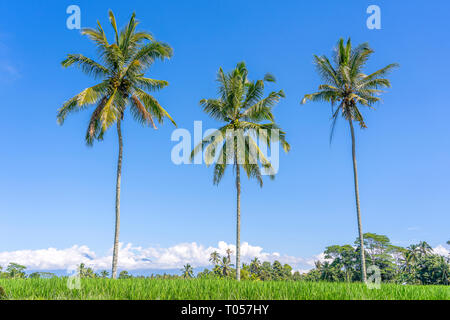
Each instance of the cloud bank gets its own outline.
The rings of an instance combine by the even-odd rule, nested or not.
[[[206,247],[195,242],[189,243],[181,243],[167,248],[151,247],[145,248],[138,246],[134,246],[130,243],[126,244],[121,243],[119,253],[119,269],[134,270],[151,270],[178,269],[187,263],[195,267],[210,267],[209,256],[214,251],[226,256],[226,250],[230,249],[235,253],[235,246],[220,240],[216,247]],[[95,270],[111,269],[112,251],[105,255],[98,255],[86,245],[75,245],[69,248],[63,249],[52,248],[36,250],[24,250],[0,252],[0,266],[5,267],[8,263],[13,262],[25,265],[30,270],[37,270],[41,271],[50,270],[74,270],[81,262]],[[241,246],[241,261],[246,264],[256,257],[263,261],[273,261],[277,260],[283,263],[287,263],[300,272],[306,272],[314,267],[314,261],[324,261],[323,253],[309,257],[303,257],[284,255],[277,252],[265,252],[262,247],[251,245],[244,241]],[[450,252],[445,246],[439,245],[433,249],[436,254],[448,256]]]
[[[182,243],[166,248],[151,247],[145,248],[138,246],[134,246],[130,243],[126,244],[121,243],[119,253],[119,269],[134,270],[157,269],[177,269],[188,263],[195,267],[206,267],[210,265],[209,258],[210,254],[215,251],[222,255],[226,255],[226,250],[230,249],[235,253],[235,246],[220,240],[216,247],[206,247],[195,242],[189,243]],[[36,250],[23,250],[4,252],[0,252],[0,266],[5,267],[8,263],[13,262],[24,265],[31,270],[73,270],[78,264],[82,263],[96,270],[111,269],[112,249],[108,254],[100,256],[85,245],[75,245],[69,248],[63,249],[52,248]],[[241,261],[246,264],[256,257],[263,261],[273,261],[278,260],[282,263],[289,263],[295,270],[306,271],[314,267],[314,261],[323,259],[322,254],[306,258],[284,255],[277,252],[265,252],[262,247],[251,245],[244,241],[241,246]]]

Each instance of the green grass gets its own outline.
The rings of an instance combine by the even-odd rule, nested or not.
[[[67,285],[67,279],[55,278],[51,279],[0,279],[0,287],[4,288],[7,299],[133,299],[148,300],[185,299],[189,300],[216,299],[232,300],[237,299],[258,299],[265,300],[292,299],[296,300],[333,299],[379,299],[383,300],[396,299],[402,300],[419,299],[429,299],[450,300],[450,286],[418,286],[387,284],[383,284],[380,289],[368,289],[365,285],[358,283],[296,282],[291,281],[283,282],[269,281],[265,282],[243,281],[239,283],[232,280],[180,280],[130,279],[117,280],[103,279],[81,279],[81,289],[70,290]]]

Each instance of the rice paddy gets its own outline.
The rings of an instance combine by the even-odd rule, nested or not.
[[[384,284],[378,289],[370,289],[361,283],[337,283],[293,281],[247,281],[196,279],[187,280],[179,279],[120,279],[116,280],[106,279],[81,279],[79,289],[69,289],[67,278],[54,278],[50,279],[0,279],[0,287],[4,288],[4,293],[0,299],[23,300],[162,300],[450,300],[450,286],[431,286]]]

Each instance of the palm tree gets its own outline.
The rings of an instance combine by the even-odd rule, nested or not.
[[[222,259],[220,262],[221,267],[222,271],[222,275],[225,277],[226,277],[230,274],[232,265],[229,256],[227,257],[222,257]]]
[[[109,272],[106,270],[102,270],[100,273],[100,277],[103,278],[108,278],[109,276]]]
[[[233,252],[230,248],[227,248],[226,250],[227,258],[230,262],[231,260],[231,256]]]
[[[135,120],[144,125],[151,125],[155,128],[154,117],[161,124],[165,116],[175,123],[166,110],[162,108],[156,99],[145,91],[156,91],[168,85],[167,81],[153,79],[145,77],[146,72],[153,62],[157,59],[163,60],[172,56],[172,48],[166,44],[156,41],[148,32],[136,31],[137,23],[134,12],[128,24],[118,33],[116,22],[113,12],[109,10],[109,18],[115,34],[115,42],[109,43],[101,25],[99,21],[96,29],[87,28],[82,31],[95,45],[99,53],[100,63],[80,54],[69,54],[62,63],[62,67],[76,66],[83,72],[95,78],[100,78],[101,82],[84,90],[63,104],[57,115],[58,121],[61,125],[70,113],[86,109],[89,105],[96,105],[89,122],[85,139],[87,144],[92,147],[94,140],[103,140],[104,134],[112,125],[116,124],[119,143],[119,150],[117,168],[115,205],[115,229],[112,268],[112,278],[117,278],[117,265],[119,245],[121,173],[123,147],[121,125],[126,107],[130,105],[130,111]]]
[[[404,259],[405,264],[405,268],[410,271],[412,267],[414,267],[417,263],[420,257],[419,245],[412,244],[406,248],[406,250],[404,253],[405,258]]]
[[[208,166],[213,162],[215,156],[219,155],[214,167],[213,183],[217,185],[221,180],[225,172],[227,164],[233,164],[236,175],[237,205],[236,236],[236,278],[240,281],[240,233],[241,223],[240,200],[241,191],[240,174],[241,166],[249,178],[256,178],[262,188],[263,183],[262,176],[258,160],[273,179],[273,167],[254,140],[252,134],[263,141],[270,148],[271,138],[281,142],[285,152],[289,150],[289,145],[285,140],[285,133],[275,124],[272,109],[284,95],[283,91],[271,92],[267,97],[263,98],[265,82],[275,82],[274,76],[267,74],[263,80],[251,81],[247,78],[248,72],[245,62],[237,63],[237,67],[226,75],[221,67],[218,73],[219,91],[220,97],[216,99],[204,99],[199,102],[203,110],[213,118],[226,124],[206,137],[195,147],[191,154],[191,159],[205,147],[205,161]]]
[[[421,241],[420,243],[419,241],[418,248],[421,256],[425,256],[432,253],[433,251],[432,247],[425,241]]]
[[[218,252],[217,251],[213,251],[210,255],[209,261],[214,265],[218,265],[218,264],[220,260],[220,256]]]
[[[251,261],[250,266],[250,271],[251,273],[256,275],[259,274],[261,266],[261,264],[260,260],[256,257]]]
[[[330,138],[330,143],[332,138],[336,122],[340,114],[349,124],[351,134],[355,195],[360,247],[362,280],[366,282],[367,278],[366,274],[362,225],[361,218],[356,157],[355,146],[355,136],[353,122],[357,121],[362,129],[367,127],[358,106],[372,107],[377,102],[381,99],[377,96],[383,92],[381,88],[390,88],[390,81],[383,77],[391,70],[398,65],[394,63],[368,75],[364,74],[362,70],[371,55],[374,51],[370,47],[368,43],[364,43],[353,49],[350,38],[345,45],[342,37],[338,43],[334,53],[334,67],[326,56],[314,56],[315,64],[318,72],[325,84],[320,85],[318,92],[311,94],[306,94],[301,102],[305,104],[307,100],[314,101],[323,101],[330,102],[332,106],[332,126]]]
[[[186,264],[186,266],[185,264],[182,270],[181,268],[182,273],[182,277],[186,279],[194,277],[193,276],[193,269],[191,265],[190,264]]]

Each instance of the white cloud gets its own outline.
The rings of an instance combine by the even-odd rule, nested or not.
[[[216,251],[223,256],[229,248],[235,254],[235,246],[221,240],[216,247],[205,247],[194,242],[190,243],[182,243],[166,248],[153,247],[145,248],[134,246],[130,243],[125,245],[121,243],[119,253],[119,268],[129,270],[144,269],[177,269],[188,263],[195,267],[205,267],[210,265],[209,258],[211,252]],[[110,269],[112,256],[112,249],[107,255],[99,256],[86,246],[75,245],[69,248],[63,249],[52,248],[37,250],[23,250],[4,252],[0,252],[0,265],[5,266],[12,261],[26,266],[30,270],[73,270],[78,264],[83,263],[97,270]],[[314,261],[323,259],[323,254],[307,258],[284,255],[277,252],[264,252],[263,247],[253,246],[244,241],[241,246],[241,261],[246,264],[256,257],[263,261],[271,261],[278,260],[282,263],[288,263],[296,270],[306,271],[314,267]]]
[[[433,248],[433,252],[436,254],[438,254],[444,256],[449,256],[450,254],[450,250],[446,249],[443,245],[438,245],[437,247]]]

